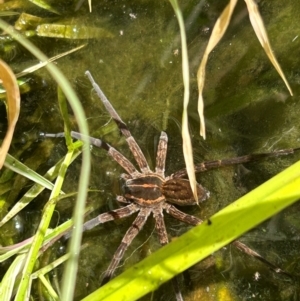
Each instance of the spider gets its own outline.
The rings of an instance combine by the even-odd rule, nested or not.
[[[168,138],[166,132],[161,132],[157,151],[155,172],[150,169],[143,153],[124,122],[113,107],[93,78],[90,72],[86,71],[87,76],[106,109],[124,136],[138,166],[140,171],[125,157],[113,147],[104,141],[93,137],[88,137],[90,144],[103,149],[127,172],[121,175],[125,183],[123,196],[117,196],[117,201],[126,205],[120,208],[101,214],[95,218],[88,221],[83,225],[84,231],[91,229],[100,224],[110,221],[124,218],[138,212],[137,216],[125,234],[110,263],[102,278],[102,285],[108,282],[114,274],[127,249],[134,239],[144,226],[149,216],[152,214],[155,221],[155,228],[161,245],[166,245],[168,242],[168,237],[164,219],[164,212],[170,215],[174,218],[183,222],[194,226],[204,222],[196,217],[185,213],[175,207],[174,204],[180,206],[193,205],[197,204],[193,196],[189,181],[183,177],[187,176],[186,169],[182,169],[168,176],[165,176],[165,164],[167,151]],[[271,153],[254,154],[228,159],[205,162],[195,165],[195,171],[200,172],[219,167],[243,163],[271,156],[287,155],[292,153],[300,148],[281,150]],[[271,263],[241,242],[236,241],[231,243],[244,252],[266,263],[277,272],[288,274]],[[197,190],[198,200],[201,202],[209,198],[209,192],[199,184],[197,184]],[[182,298],[175,279],[174,281],[177,300],[182,300]],[[82,137],[80,133],[72,131],[70,136],[81,141]],[[64,133],[56,134],[45,134],[49,137],[63,137]]]

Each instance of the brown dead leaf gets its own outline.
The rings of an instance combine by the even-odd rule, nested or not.
[[[4,61],[0,60],[0,79],[2,80],[2,84],[6,90],[6,106],[8,122],[8,127],[6,135],[2,143],[0,150],[0,170],[4,163],[8,150],[10,146],[16,124],[19,116],[20,108],[20,93],[16,78],[14,74],[8,65]]]

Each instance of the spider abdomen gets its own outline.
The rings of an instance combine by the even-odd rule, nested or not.
[[[159,203],[166,199],[162,193],[162,187],[164,180],[159,176],[155,174],[151,175],[147,175],[134,179],[130,179],[126,181],[124,189],[125,189],[125,198],[132,200],[137,203],[144,206],[150,206],[154,204]]]
[[[166,199],[172,203],[179,205],[185,206],[186,205],[194,205],[196,204],[190,184],[189,180],[185,179],[177,178],[173,179],[171,179],[165,182],[162,187],[162,192]],[[209,196],[209,194],[207,190],[201,185],[197,183],[197,189],[198,201],[202,201],[206,200]]]

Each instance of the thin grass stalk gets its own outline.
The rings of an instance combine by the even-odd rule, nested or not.
[[[72,138],[70,134],[71,130],[71,123],[69,117],[67,106],[67,104],[65,96],[61,88],[58,85],[57,91],[58,97],[58,101],[62,118],[63,118],[64,124],[64,129],[66,144],[69,147],[67,148],[72,147]]]
[[[53,288],[44,275],[40,274],[42,275],[39,275],[39,279],[40,281],[44,286],[47,291],[47,293],[51,296],[52,300],[50,301],[55,300],[59,300],[59,298],[57,294]]]
[[[181,41],[182,55],[182,70],[184,90],[183,110],[182,119],[182,128],[183,150],[184,158],[188,176],[195,200],[198,202],[197,189],[197,184],[195,174],[193,158],[193,152],[191,139],[188,126],[188,108],[190,92],[189,64],[188,58],[188,54],[185,29],[183,17],[179,6],[177,0],[169,0],[175,12],[178,22],[180,30]]]
[[[7,154],[4,164],[4,166],[13,171],[23,176],[40,185],[50,190],[52,190],[54,185],[47,179],[40,175],[36,172],[28,167],[17,159],[12,156],[9,154]]]

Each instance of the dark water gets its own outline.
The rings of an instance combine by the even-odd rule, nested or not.
[[[80,40],[34,37],[33,41],[50,57],[85,43],[85,48],[58,61],[57,64],[74,86],[83,104],[92,135],[101,137],[130,157],[125,141],[92,91],[84,72],[89,70],[129,127],[153,168],[159,134],[162,129],[169,135],[167,166],[167,175],[184,166],[180,133],[183,90],[181,71],[181,51],[178,25],[171,6],[167,1],[154,2],[148,1],[94,1],[92,14],[88,12],[87,2],[75,13],[70,2],[58,8],[63,14],[55,22],[103,28],[111,33],[114,37]],[[274,51],[294,92],[294,97],[290,97],[286,88],[264,53],[251,27],[244,2],[239,2],[226,35],[210,56],[204,93],[207,128],[207,140],[203,141],[198,134],[198,117],[196,112],[197,90],[196,75],[198,66],[213,25],[227,1],[190,1],[181,5],[186,23],[190,64],[191,81],[190,128],[193,139],[195,162],[224,158],[256,152],[265,152],[279,149],[299,146],[299,59],[298,18],[300,11],[300,4],[296,1],[276,1],[260,1],[259,7],[265,22]],[[186,300],[268,300],[299,300],[298,282],[272,272],[264,265],[234,249],[229,246],[185,272],[180,282]],[[45,70],[40,70],[31,79],[32,91],[23,95],[21,116],[11,153],[42,174],[66,153],[64,141],[47,139],[43,141],[36,140],[38,131],[59,132],[64,128],[57,105],[56,86]],[[248,164],[242,167],[221,169],[201,175],[198,180],[211,191],[211,197],[199,213],[199,208],[185,208],[185,212],[196,215],[204,219],[211,215],[297,160],[300,155]],[[299,236],[298,205],[296,204],[245,236],[242,240],[271,261],[294,274],[299,274],[298,256]],[[81,254],[76,293],[76,300],[99,288],[99,280],[132,220],[128,220],[109,223],[96,228],[85,235],[84,242],[91,244]],[[100,150],[93,150],[91,188],[99,191],[90,194],[87,202],[99,208],[97,212],[104,212],[118,207],[115,201],[116,194],[121,194],[119,176],[123,171]],[[150,221],[126,253],[124,265],[119,270],[129,267],[160,247],[153,229],[155,224]],[[33,233],[34,229],[28,226],[38,224],[38,216],[48,195],[44,193],[20,215],[26,227],[19,236],[24,238]],[[70,217],[75,199],[69,199],[58,203],[54,224]],[[17,47],[7,58],[16,69],[32,60],[31,55]],[[70,167],[63,191],[73,192],[79,176],[80,159]],[[167,284],[162,289],[142,300],[174,300],[173,288]],[[186,226],[169,218],[165,218],[170,236],[179,236],[187,230]],[[28,182],[18,185],[18,190],[9,193],[9,202],[13,204],[26,189]],[[33,6],[26,8],[26,12],[46,17],[54,16]],[[52,257],[61,250],[59,246],[52,250]],[[17,183],[13,177],[10,183]],[[9,20],[13,25],[14,17]],[[75,119],[73,125],[76,130]]]

